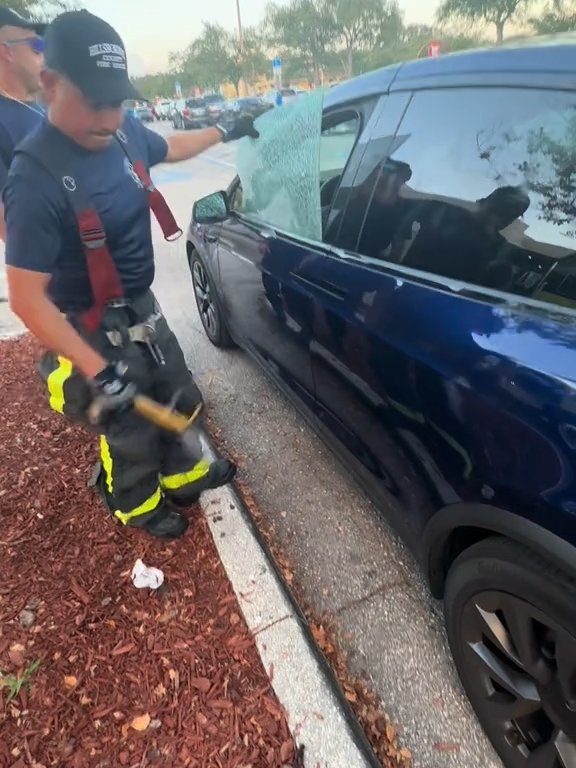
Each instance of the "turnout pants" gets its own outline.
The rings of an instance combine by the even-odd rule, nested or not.
[[[102,466],[101,489],[112,515],[124,525],[142,526],[163,510],[166,500],[171,498],[183,504],[197,500],[194,486],[208,474],[209,462],[203,458],[201,442],[197,433],[195,447],[189,442],[185,451],[177,439],[153,426],[133,411],[114,420],[100,437],[101,462]],[[91,335],[82,329],[74,316],[69,318],[83,337],[109,361],[123,361],[128,367],[127,377],[137,385],[138,391],[163,404],[173,404],[181,413],[191,415],[203,398],[187,368],[181,348],[169,327],[152,293],[148,292],[126,306],[107,309],[101,328]],[[41,361],[39,368],[47,387],[51,406],[54,410],[86,425],[86,412],[92,398],[88,383],[67,359],[48,354]],[[133,329],[147,323],[154,328],[152,345],[132,340]]]

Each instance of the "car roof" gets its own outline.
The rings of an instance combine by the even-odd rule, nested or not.
[[[437,80],[442,85],[442,79],[472,77],[479,79],[483,76],[492,83],[495,78],[521,74],[564,75],[573,78],[572,87],[576,87],[576,33],[569,33],[565,35],[516,41],[500,47],[460,52],[393,65],[361,76],[332,88],[326,95],[325,106],[330,107],[363,97],[387,92],[394,83],[394,88],[414,87]]]

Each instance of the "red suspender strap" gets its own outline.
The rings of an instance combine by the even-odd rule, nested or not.
[[[80,319],[85,329],[91,332],[97,331],[101,323],[106,306],[109,302],[123,299],[124,295],[123,287],[114,261],[110,253],[102,223],[88,192],[74,179],[78,159],[68,150],[68,143],[54,139],[52,133],[41,131],[30,135],[17,150],[30,156],[50,173],[63,193],[76,221],[86,261],[88,276],[93,297],[93,306],[81,315]]]
[[[165,239],[169,241],[178,239],[183,233],[176,221],[165,199],[159,190],[155,186],[144,164],[140,161],[135,161],[133,165],[134,170],[147,192],[150,207],[156,218],[164,235]]]
[[[88,272],[94,300],[93,307],[82,314],[82,321],[87,331],[94,332],[99,328],[107,303],[114,300],[123,299],[123,287],[114,262],[110,253],[100,218],[95,209],[87,209],[76,214],[80,235],[86,258]]]

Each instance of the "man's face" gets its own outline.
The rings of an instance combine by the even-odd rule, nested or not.
[[[30,30],[10,26],[0,27],[0,59],[5,66],[9,67],[29,95],[32,96],[40,90],[40,75],[44,61],[42,54],[36,52],[28,41],[34,41],[37,37],[36,33]]]
[[[93,151],[99,151],[105,149],[111,143],[117,130],[121,127],[124,117],[122,106],[101,108],[94,107],[75,85],[64,76],[57,73],[45,70],[42,74],[42,81],[46,99],[49,106],[51,120],[61,130],[78,144],[86,149]]]

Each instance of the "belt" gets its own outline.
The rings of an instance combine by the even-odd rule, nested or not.
[[[136,343],[140,343],[146,345],[155,362],[159,365],[164,365],[165,361],[162,353],[159,347],[156,343],[156,326],[158,321],[162,318],[162,314],[158,312],[149,316],[144,322],[135,324],[122,331],[118,330],[107,331],[106,335],[111,345],[117,348],[121,348],[127,340]]]

